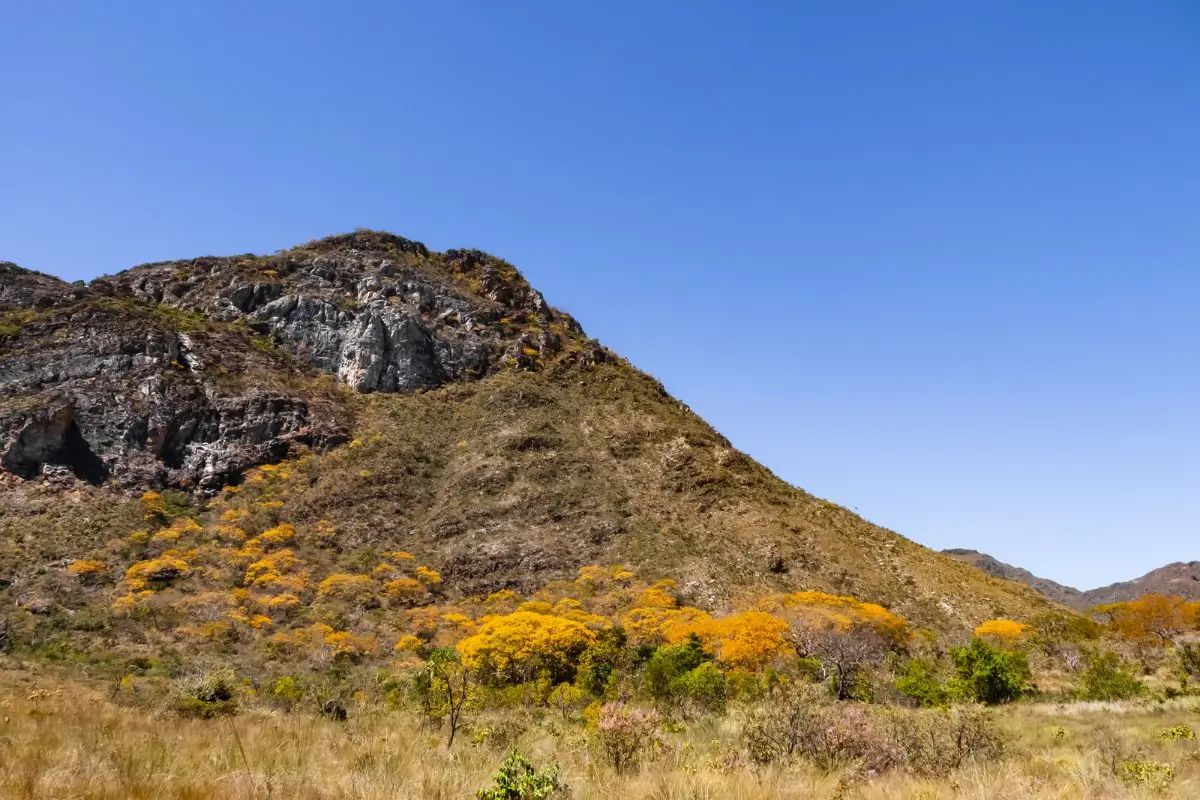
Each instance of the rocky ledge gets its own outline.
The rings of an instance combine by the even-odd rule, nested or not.
[[[145,265],[86,284],[71,284],[0,261],[0,470],[23,479],[77,480],[131,486],[174,486],[206,491],[235,480],[245,468],[283,457],[297,444],[320,449],[347,439],[353,393],[418,391],[482,377],[497,369],[541,369],[553,363],[587,363],[606,357],[571,317],[550,307],[510,264],[478,251],[431,252],[422,244],[385,233],[364,231],[320,240],[271,256],[210,257]]]

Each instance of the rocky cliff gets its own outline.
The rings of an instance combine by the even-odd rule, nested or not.
[[[0,267],[0,467],[19,477],[72,475],[92,483],[114,480],[121,485],[166,485],[211,489],[235,480],[244,468],[284,457],[296,442],[320,449],[346,440],[351,411],[343,392],[413,392],[480,378],[503,366],[528,370],[560,358],[586,361],[605,357],[569,316],[553,310],[510,264],[476,251],[430,252],[424,245],[388,234],[361,232],[321,240],[274,256],[204,258],[145,265],[79,286],[5,263]]]

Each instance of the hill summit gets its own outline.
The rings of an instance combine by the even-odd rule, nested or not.
[[[592,564],[626,564],[648,577],[672,577],[690,603],[730,609],[761,593],[817,589],[877,602],[935,630],[963,630],[993,616],[1029,617],[1058,607],[1032,590],[934,552],[783,482],[735,448],[654,380],[590,338],[571,316],[550,306],[510,263],[476,250],[437,251],[390,233],[358,230],[266,256],[206,257],[143,265],[84,284],[71,284],[9,264],[0,267],[0,596],[64,598],[65,565],[139,525],[141,512],[134,498],[148,489],[177,498],[203,520],[208,497],[241,482],[249,468],[305,457],[304,477],[271,503],[275,521],[302,528],[318,521],[339,533],[336,551],[344,563],[394,549],[410,552],[439,570],[446,586],[463,593],[536,588]]]

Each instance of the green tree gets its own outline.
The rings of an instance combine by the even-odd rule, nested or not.
[[[648,662],[643,676],[646,690],[650,697],[659,702],[671,702],[676,700],[680,688],[679,679],[706,662],[712,660],[712,656],[705,652],[698,637],[692,635],[689,640],[681,644],[661,647],[656,650]]]
[[[1135,697],[1145,693],[1147,688],[1145,684],[1135,678],[1131,667],[1123,663],[1114,652],[1091,653],[1088,659],[1088,666],[1079,676],[1076,692],[1078,697],[1083,700],[1120,700]]]
[[[1012,702],[1032,690],[1031,673],[1026,653],[1021,652],[1009,652],[995,648],[976,636],[967,647],[952,648],[950,652],[956,671],[956,677],[952,683],[952,692],[958,696],[990,705]]]
[[[449,727],[447,749],[451,747],[456,735],[464,720],[463,715],[473,695],[473,685],[470,672],[463,665],[456,650],[450,646],[434,650],[429,656],[422,670],[415,676],[414,687],[424,714],[431,719],[446,721]]]
[[[897,670],[894,685],[899,692],[914,701],[917,706],[925,708],[943,708],[949,705],[949,692],[939,679],[937,666],[928,660],[914,658],[903,662]]]

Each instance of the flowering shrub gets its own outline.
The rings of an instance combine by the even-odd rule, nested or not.
[[[67,568],[68,572],[77,577],[83,581],[95,581],[101,579],[108,571],[108,567],[101,561],[92,559],[74,560]]]
[[[384,583],[381,588],[383,594],[390,600],[402,603],[414,602],[424,597],[429,593],[426,585],[413,578],[399,578]]]
[[[629,706],[619,702],[604,704],[599,710],[595,726],[594,741],[600,756],[618,772],[628,772],[645,760],[653,757],[666,746],[660,733],[661,717],[657,711]]]
[[[368,576],[357,574],[335,573],[325,578],[318,586],[317,593],[318,597],[336,599],[363,605],[374,601],[376,585],[375,581]]]
[[[1032,630],[1031,626],[1021,623],[1006,619],[993,619],[985,622],[975,628],[974,634],[979,637],[1006,646],[1011,646]]]
[[[518,681],[544,671],[551,674],[568,672],[584,649],[595,640],[595,634],[583,624],[559,617],[525,611],[518,611],[511,614],[492,618],[483,623],[475,633],[458,644],[465,665],[504,680]]]
[[[187,563],[182,559],[164,554],[158,558],[137,562],[130,566],[126,572],[126,578],[130,585],[140,587],[148,583],[167,583],[190,574],[190,569]]]

